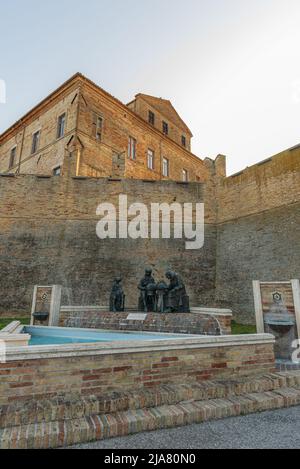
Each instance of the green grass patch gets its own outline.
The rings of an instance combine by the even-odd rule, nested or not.
[[[0,316],[0,330],[2,329],[8,325],[12,322],[15,321],[19,321],[22,323],[20,324],[29,325],[30,323],[30,319],[28,318],[1,318]]]
[[[233,321],[232,324],[232,334],[236,335],[251,334],[256,334],[257,330],[256,331],[256,326],[252,325],[246,325],[238,324],[237,322]]]

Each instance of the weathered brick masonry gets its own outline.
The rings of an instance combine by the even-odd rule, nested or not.
[[[10,128],[4,134],[0,136],[0,173],[47,174],[52,174],[54,169],[58,167],[63,167],[65,154],[65,149],[70,141],[76,133],[78,109],[78,99],[74,101],[74,97],[78,96],[79,90],[79,82],[73,81],[67,89],[61,90],[55,98],[51,95],[43,101],[43,105],[38,106]],[[57,138],[57,124],[59,116],[66,112],[67,117],[64,134],[62,138]],[[40,131],[38,147],[36,152],[32,155],[32,143],[33,133]],[[12,166],[10,169],[10,159],[12,148],[16,148],[16,155]]]
[[[136,343],[132,345],[126,344],[77,345],[54,348],[45,347],[20,351],[9,349],[7,356],[7,363],[0,365],[0,449],[40,449],[66,446],[144,431],[149,431],[267,410],[300,404],[299,374],[274,374],[273,337],[265,335],[253,335],[245,337],[228,338],[220,337],[173,341],[160,341],[155,344]]]
[[[165,269],[170,267],[180,272],[187,283],[192,305],[231,307],[238,319],[247,322],[254,321],[254,309],[251,280],[280,281],[300,278],[300,146],[295,147],[230,177],[226,177],[226,158],[220,154],[215,161],[198,158],[191,153],[191,132],[168,101],[140,94],[127,106],[78,73],[0,137],[0,171],[8,176],[0,179],[0,237],[0,312],[28,311],[34,283],[59,283],[65,287],[64,304],[92,304],[107,305],[109,299],[102,294],[110,291],[112,279],[119,272],[123,275],[129,306],[137,305],[136,286],[146,265],[153,266],[156,276],[163,278]],[[206,207],[206,239],[203,251],[188,252],[180,240],[134,241],[108,240],[100,243],[95,234],[96,208],[99,203],[116,201],[119,193],[129,194],[131,202],[204,202]],[[46,179],[26,176],[8,177],[9,173],[21,173],[50,176],[59,165],[64,177]],[[62,138],[57,138],[57,120],[62,113],[66,114],[65,130]],[[38,151],[31,156],[33,133],[41,129]],[[136,141],[135,159],[128,156],[128,145],[130,136]],[[183,181],[183,169],[193,183],[183,185],[162,181],[169,180]],[[96,138],[96,117],[103,118],[100,138]],[[148,168],[148,150],[152,150],[155,158],[153,170]],[[163,158],[167,158],[170,164],[168,177],[163,176]],[[15,165],[8,170],[11,151],[16,146]],[[148,123],[149,111],[155,114],[154,124]],[[163,121],[168,125],[168,135],[164,135],[162,129]],[[75,179],[75,175],[89,177],[91,180]]]
[[[290,372],[288,373],[266,373],[262,375],[235,378],[235,380],[220,380],[201,383],[164,385],[152,389],[144,388],[137,391],[118,393],[67,400],[56,398],[41,401],[12,403],[2,407],[3,411],[0,417],[0,449],[43,449],[64,447],[143,432],[201,423],[216,419],[238,416],[300,405],[300,372]]]
[[[0,177],[0,195],[1,199],[0,214],[1,240],[0,263],[0,311],[29,312],[32,299],[33,285],[38,284],[61,284],[64,288],[63,305],[84,305],[93,304],[107,306],[114,276],[123,275],[128,306],[137,306],[139,292],[137,286],[144,273],[145,266],[152,265],[157,281],[164,278],[166,269],[172,268],[181,273],[186,282],[192,305],[211,305],[214,301],[216,230],[214,223],[214,215],[207,205],[206,218],[206,237],[204,249],[199,251],[185,251],[185,240],[110,240],[100,240],[96,234],[96,225],[99,219],[96,215],[96,209],[101,202],[109,202],[118,207],[118,194],[127,194],[129,206],[132,202],[142,202],[148,205],[153,202],[202,202],[205,197],[205,186],[197,183],[179,184],[174,182],[112,181],[105,179],[86,179],[62,177],[42,178],[34,176],[20,176],[16,177]]]
[[[300,277],[299,267],[300,259],[299,148],[274,157],[272,161],[250,168],[238,176],[226,178],[222,175],[222,157],[214,163],[205,162],[212,176],[205,184],[180,184],[169,182],[147,182],[130,180],[116,181],[63,177],[41,178],[33,176],[0,177],[1,204],[0,208],[1,226],[0,278],[1,286],[0,308],[2,312],[29,311],[33,285],[43,283],[59,283],[65,287],[64,304],[82,305],[91,304],[108,305],[108,298],[100,292],[110,292],[112,278],[120,271],[124,277],[125,288],[128,295],[128,306],[135,306],[137,302],[136,286],[143,272],[144,265],[153,265],[157,278],[163,278],[165,269],[171,267],[181,272],[187,283],[192,305],[231,307],[238,319],[246,322],[254,321],[254,310],[252,290],[252,280],[257,278],[266,281],[287,280]],[[206,208],[206,237],[204,250],[186,252],[184,241],[176,240],[114,240],[100,241],[94,233],[97,221],[96,208],[103,201],[116,203],[119,193],[128,194],[130,202],[195,202],[204,201]],[[71,168],[75,158],[72,152],[67,162]]]
[[[74,353],[74,357],[51,358],[45,359],[21,360],[0,364],[0,405],[4,406],[15,401],[36,401],[53,398],[78,398],[82,396],[100,396],[110,392],[122,392],[153,388],[163,384],[190,384],[216,378],[229,378],[233,376],[248,376],[266,373],[274,371],[274,358],[273,343],[221,347],[197,348],[179,350],[160,350],[148,352],[113,353],[108,349],[107,354],[83,356]]]
[[[66,159],[65,149],[76,151],[76,158],[73,175],[93,177],[116,177],[157,180],[165,179],[170,180],[183,181],[183,170],[185,170],[189,181],[204,181],[207,177],[207,172],[203,161],[192,153],[190,141],[192,135],[169,101],[148,97],[158,102],[159,106],[155,108],[148,103],[148,108],[127,106],[92,82],[80,74],[76,74],[0,136],[0,172],[5,173],[40,174],[51,174],[59,166],[63,172]],[[65,115],[63,135],[58,137],[58,122],[61,115]],[[33,134],[40,130],[38,146],[32,151]],[[163,158],[169,160],[169,175],[163,175]],[[152,126],[148,121],[148,113],[151,108],[155,113],[155,121]],[[129,138],[135,140],[135,152],[128,154]],[[153,153],[153,166],[148,166],[148,153],[150,149]],[[165,120],[168,125],[168,135],[164,134],[162,124]],[[13,162],[10,166],[11,152],[15,147],[16,153]],[[185,137],[186,144],[182,145],[182,137]]]
[[[288,281],[295,278],[300,278],[300,147],[296,147],[250,168],[235,176],[224,178],[220,178],[217,186],[218,222],[216,297],[216,302],[224,307],[230,306],[241,321],[245,322],[254,321],[254,312],[252,281],[259,279],[263,281]]]
[[[231,332],[232,315],[220,315],[216,316],[203,314],[148,314],[146,319],[143,321],[128,320],[128,313],[124,312],[120,313],[113,313],[96,310],[94,311],[84,311],[80,312],[72,311],[63,311],[60,315],[60,326],[65,327],[86,328],[90,328],[110,330],[137,331],[157,332],[181,334],[191,334],[200,335],[204,334],[211,335],[219,335],[219,333],[230,336]]]

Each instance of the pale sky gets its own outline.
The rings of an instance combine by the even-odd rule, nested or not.
[[[6,82],[6,104],[0,104],[0,133],[78,70],[127,104],[137,92],[141,92],[170,99],[194,134],[192,151],[201,157],[216,157],[220,152],[228,156],[228,173],[231,174],[283,150],[300,143],[300,0],[56,0],[42,2],[38,0],[0,0],[0,79]]]

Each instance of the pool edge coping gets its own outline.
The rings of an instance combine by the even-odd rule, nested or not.
[[[127,342],[101,343],[54,345],[22,347],[11,347],[6,350],[6,362],[19,361],[35,360],[51,358],[55,359],[62,358],[85,356],[110,355],[165,351],[203,349],[221,347],[275,344],[275,336],[268,334],[252,334],[250,335],[222,336],[215,336],[192,338],[188,337],[176,339],[160,340],[149,342],[142,341],[132,342],[129,346]]]

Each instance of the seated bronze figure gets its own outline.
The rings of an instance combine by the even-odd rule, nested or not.
[[[147,269],[144,277],[141,281],[138,287],[141,293],[139,299],[139,311],[163,313],[190,313],[189,297],[186,292],[186,289],[182,279],[178,274],[172,271],[167,271],[166,276],[169,281],[169,286],[163,281],[156,284],[152,273],[152,269]]]
[[[189,313],[190,311],[189,298],[186,292],[186,288],[181,277],[176,273],[172,271],[168,271],[166,274],[167,279],[170,281],[168,289],[168,293],[166,301],[166,313]]]

